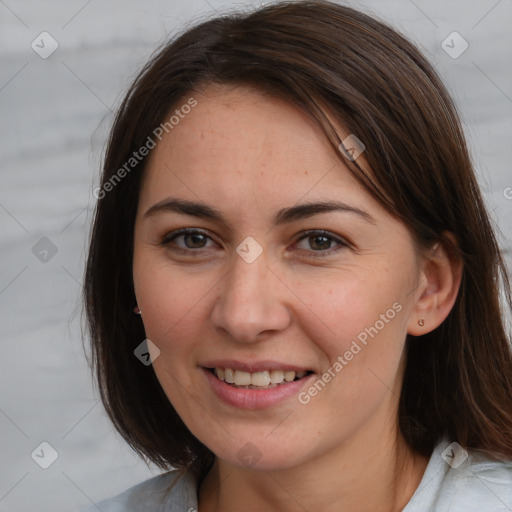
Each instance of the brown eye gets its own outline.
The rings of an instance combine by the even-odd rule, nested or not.
[[[323,235],[312,236],[308,237],[308,242],[311,249],[316,250],[323,250],[331,248],[331,244],[333,243],[333,240]]]
[[[212,247],[215,243],[210,236],[201,231],[193,229],[184,229],[171,233],[170,233],[163,238],[161,245],[168,246],[168,247],[183,250],[190,250],[208,248]]]
[[[331,254],[338,251],[338,250],[350,247],[349,243],[338,237],[323,231],[309,231],[302,236],[294,246],[301,251],[312,253],[316,252],[320,256]]]
[[[190,233],[182,235],[184,244],[188,248],[194,249],[197,248],[201,248],[205,246],[207,242],[208,238],[204,235],[199,233]]]

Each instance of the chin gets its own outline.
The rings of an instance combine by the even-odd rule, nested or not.
[[[283,439],[276,439],[277,442],[271,442],[263,436],[259,439],[255,436],[247,440],[234,440],[231,447],[227,449],[226,445],[219,450],[213,450],[217,457],[230,465],[240,469],[259,471],[278,471],[287,470],[306,462],[309,458],[307,453],[301,454],[301,446]]]

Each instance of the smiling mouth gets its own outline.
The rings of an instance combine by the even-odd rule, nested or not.
[[[249,372],[241,370],[235,370],[228,368],[214,367],[216,368],[206,368],[220,380],[234,387],[249,389],[268,389],[287,384],[294,381],[299,380],[313,373],[312,371],[302,371],[298,372],[287,370],[275,370],[255,372]]]

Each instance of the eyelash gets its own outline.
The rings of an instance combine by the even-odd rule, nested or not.
[[[210,240],[214,240],[207,233],[198,229],[194,228],[183,228],[176,231],[165,235],[160,243],[161,246],[168,246],[174,241],[181,236],[188,235],[201,235],[205,236]],[[205,249],[200,247],[198,250],[190,249],[186,249],[179,247],[171,247],[172,250],[180,253],[190,255],[194,253],[198,253],[200,249]]]
[[[319,257],[327,257],[337,253],[352,246],[347,241],[340,237],[336,236],[325,230],[305,230],[293,245],[295,245],[304,240],[314,237],[323,237],[338,245],[325,250],[303,249],[298,250],[308,252],[308,256]]]
[[[320,236],[327,238],[332,242],[337,243],[338,247],[331,247],[325,250],[299,249],[299,251],[304,251],[310,253],[308,256],[314,255],[314,257],[325,257],[337,253],[341,250],[352,247],[350,243],[342,238],[334,235],[325,230],[308,230],[303,232],[299,238],[293,243],[295,245],[302,241],[311,237]],[[195,228],[184,228],[165,235],[159,245],[164,246],[168,246],[178,238],[185,235],[202,235],[206,237],[210,240],[215,241],[206,232]],[[195,249],[190,248],[186,249],[179,247],[172,247],[172,250],[189,255],[196,254],[199,256],[200,249],[206,249],[203,247]]]

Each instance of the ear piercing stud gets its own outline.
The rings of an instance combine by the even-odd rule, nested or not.
[[[424,326],[424,319],[422,318],[418,320],[418,325],[422,327]]]
[[[133,310],[134,314],[141,315],[142,312],[141,311],[139,307],[137,306],[135,306]]]

